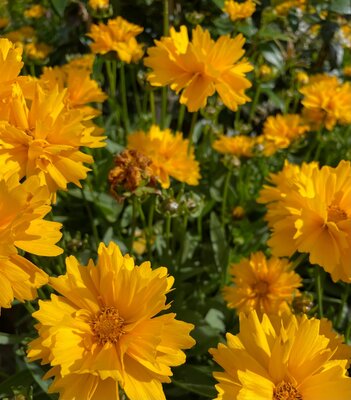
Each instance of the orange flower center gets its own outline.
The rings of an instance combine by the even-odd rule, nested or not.
[[[265,297],[269,291],[269,283],[263,280],[258,282],[254,285],[253,289],[257,297]]]
[[[90,324],[92,331],[98,343],[103,345],[108,342],[112,343],[116,343],[124,332],[123,328],[124,324],[124,319],[119,316],[118,310],[113,307],[104,307],[95,317]]]
[[[303,400],[302,396],[294,386],[290,383],[282,381],[274,388],[273,393],[273,399],[271,400]]]
[[[333,204],[332,204],[328,206],[327,213],[327,221],[336,223],[340,221],[345,220],[348,218],[347,213],[338,206]]]

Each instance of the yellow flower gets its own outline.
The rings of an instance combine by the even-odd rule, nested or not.
[[[169,382],[172,374],[170,367],[185,363],[185,353],[181,350],[194,346],[194,340],[188,335],[194,326],[175,319],[175,313],[163,313],[171,307],[166,301],[166,294],[171,290],[174,280],[163,266],[152,270],[149,261],[135,267],[133,259],[127,255],[123,257],[117,245],[110,243],[108,247],[101,243],[98,250],[99,258],[96,266],[91,259],[87,266],[80,265],[74,256],[66,258],[67,274],[50,280],[52,286],[60,295],[51,295],[51,301],[39,301],[40,309],[32,315],[39,321],[37,327],[40,336],[29,344],[28,357],[32,360],[42,359],[42,363],[50,364],[52,368],[47,375],[56,377],[49,392],[60,392],[62,399],[118,399],[118,387],[121,386],[130,400],[165,400],[162,383]]]
[[[148,55],[143,62],[153,70],[148,75],[148,79],[153,86],[170,86],[177,94],[181,92],[180,103],[185,104],[190,112],[194,112],[205,106],[208,98],[217,92],[225,105],[234,112],[239,106],[250,100],[245,94],[245,90],[252,85],[246,78],[245,74],[254,68],[246,60],[238,61],[244,54],[243,47],[245,40],[241,34],[232,39],[228,36],[221,36],[216,42],[211,39],[209,32],[198,26],[192,31],[192,40],[189,41],[187,28],[183,25],[177,33],[173,27],[170,30],[170,37],[164,37],[159,41],[155,41],[156,46],[148,49]]]
[[[40,80],[47,91],[51,91],[58,85],[59,90],[67,89],[65,99],[68,108],[76,108],[81,110],[86,118],[90,118],[99,114],[99,111],[87,105],[93,102],[102,103],[107,97],[101,89],[96,81],[90,78],[91,72],[86,68],[81,68],[77,67],[73,64],[60,67],[44,67]]]
[[[94,10],[98,10],[105,9],[109,8],[109,0],[89,0],[88,3],[89,6]]]
[[[197,185],[200,179],[199,164],[195,159],[193,146],[189,151],[189,140],[182,137],[182,132],[177,132],[174,136],[169,129],[161,130],[158,126],[153,125],[148,132],[138,131],[133,133],[128,136],[128,148],[135,150],[148,157],[152,161],[151,168],[155,177],[159,180],[163,188],[168,188],[170,185],[170,177],[173,177],[179,181],[184,182],[190,185]]]
[[[32,263],[18,254],[18,249],[37,255],[50,256],[56,256],[62,253],[62,249],[55,245],[60,239],[62,235],[60,232],[61,224],[44,220],[45,215],[49,213],[51,209],[49,205],[49,193],[46,187],[41,185],[38,177],[32,177],[20,185],[17,175],[11,174],[0,175],[0,280],[0,309],[10,307],[14,298],[20,301],[35,299],[36,295],[36,289],[49,281],[46,273],[38,268]]]
[[[40,18],[45,14],[46,10],[42,5],[38,4],[31,6],[30,8],[24,11],[24,14],[26,18],[31,18],[36,19]]]
[[[10,21],[9,18],[5,17],[0,17],[0,29],[6,28],[8,25]]]
[[[239,157],[253,157],[253,149],[256,143],[255,138],[243,135],[240,135],[229,137],[221,134],[220,138],[215,141],[212,146],[217,152],[224,154],[228,154]]]
[[[45,60],[48,56],[53,50],[53,47],[44,43],[40,43],[32,42],[24,45],[24,52],[26,56],[30,59],[35,60],[41,60],[39,61]]]
[[[306,7],[306,0],[283,0],[282,2],[275,7],[275,9],[278,15],[285,16],[288,14],[290,9],[295,8],[299,9],[302,11],[304,11]]]
[[[296,79],[299,84],[303,84],[304,85],[308,84],[309,81],[309,77],[307,73],[303,71],[298,71],[296,74]]]
[[[107,24],[100,23],[97,25],[93,24],[91,27],[91,31],[86,35],[93,39],[93,42],[90,46],[94,53],[105,54],[109,52],[116,52],[119,59],[127,63],[136,62],[142,58],[143,54],[143,49],[137,42],[135,38],[138,35],[143,31],[143,28],[127,21],[121,17],[118,17],[114,19],[110,19]]]
[[[22,48],[15,44],[11,43],[11,41],[5,38],[0,38],[0,83],[2,87],[0,90],[0,93],[2,93],[4,89],[3,87],[5,83],[12,83],[18,76],[24,64],[22,61]]]
[[[266,219],[272,231],[272,236],[268,243],[271,247],[274,255],[279,257],[286,256],[290,257],[295,251],[309,254],[309,259],[312,264],[318,264],[331,274],[332,279],[336,281],[341,280],[350,283],[351,279],[350,261],[351,257],[351,164],[347,161],[341,161],[336,168],[325,166],[319,169],[317,163],[305,164],[300,167],[286,163],[285,167],[280,173],[271,175],[270,179],[272,186],[265,186],[260,195],[259,202],[267,204],[267,210]]]
[[[256,8],[256,4],[251,0],[247,0],[241,3],[237,3],[236,1],[231,0],[227,0],[224,2],[224,6],[223,11],[227,13],[232,21],[234,21],[251,17],[253,13],[254,13]]]
[[[263,132],[264,154],[269,156],[276,152],[279,149],[287,148],[292,142],[305,134],[309,129],[309,125],[303,125],[300,115],[292,114],[283,115],[277,114],[277,115],[268,117],[264,123],[263,128]]]
[[[95,59],[95,55],[93,54],[87,54],[83,55],[80,55],[73,58],[66,64],[65,64],[61,67],[66,70],[70,70],[71,68],[78,69],[82,69],[90,72],[91,74],[93,71],[93,67]]]
[[[21,178],[25,176],[39,175],[53,194],[58,189],[66,189],[68,183],[72,182],[81,187],[79,179],[85,179],[88,169],[82,163],[92,163],[93,159],[90,155],[84,154],[79,150],[81,146],[94,147],[100,147],[104,145],[101,141],[104,137],[94,135],[94,128],[82,124],[83,114],[78,110],[67,110],[64,103],[65,91],[60,91],[56,88],[47,94],[37,82],[34,97],[27,102],[19,85],[16,83],[12,85],[12,94],[7,103],[3,104],[4,112],[8,113],[7,118],[0,122],[0,161],[12,169],[14,163]]]
[[[264,64],[260,66],[258,70],[258,77],[264,80],[268,80],[271,76],[272,78],[273,70],[268,64]]]
[[[345,66],[343,69],[343,72],[344,76],[351,77],[351,65],[347,65],[349,66]]]
[[[314,129],[318,129],[324,125],[328,130],[332,130],[335,125],[338,124],[344,125],[351,124],[351,83],[340,83],[337,78],[332,76],[318,75],[317,77],[311,78],[308,85],[300,89],[300,91],[304,96],[302,103],[304,107],[303,114],[307,121],[311,123]]]
[[[291,309],[289,307],[294,297],[299,294],[297,288],[302,285],[300,276],[291,270],[291,266],[287,259],[281,259],[274,257],[267,259],[262,252],[256,252],[251,254],[249,259],[243,259],[237,264],[232,264],[230,272],[233,277],[232,281],[235,286],[226,286],[223,291],[225,300],[227,301],[229,308],[235,308],[240,312],[248,312],[255,309],[259,316],[264,313],[271,314],[277,314]]]
[[[17,30],[9,32],[8,32],[4,35],[3,36],[12,42],[17,44],[18,43],[23,43],[30,39],[32,39],[35,35],[35,31],[33,27],[29,26],[23,26]]]
[[[263,316],[261,321],[253,311],[247,316],[240,314],[240,333],[235,336],[227,332],[227,344],[218,344],[218,348],[209,350],[216,362],[223,368],[225,372],[215,372],[214,377],[220,382],[216,386],[218,393],[217,400],[234,399],[271,400],[329,400],[333,399],[346,400],[351,399],[351,378],[347,376],[347,360],[344,353],[339,353],[338,342],[330,341],[331,331],[326,335],[323,325],[319,319],[309,319],[305,316],[298,318],[292,314],[283,318]]]

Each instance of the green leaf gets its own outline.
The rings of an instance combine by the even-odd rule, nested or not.
[[[29,371],[27,370],[23,370],[7,379],[0,384],[0,398],[2,398],[6,395],[8,395],[12,393],[12,387],[27,386],[29,386],[32,382],[32,377]]]
[[[210,216],[210,235],[215,261],[219,271],[225,271],[227,266],[229,253],[229,249],[226,240],[224,227],[223,227],[216,214],[213,211]]]
[[[277,46],[273,43],[268,43],[263,47],[262,54],[265,60],[275,66],[278,70],[282,70],[284,65],[284,58],[281,52]]]
[[[334,0],[329,2],[330,6],[329,8],[330,10],[340,14],[351,14],[351,4],[350,0]]]
[[[0,345],[4,345],[15,344],[20,343],[23,339],[24,338],[23,336],[11,334],[0,332]]]
[[[212,0],[212,1],[216,6],[222,10],[224,7],[224,0]]]
[[[68,3],[68,0],[51,0],[51,3],[53,7],[59,16],[63,17],[65,9]]]

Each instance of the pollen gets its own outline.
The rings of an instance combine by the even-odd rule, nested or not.
[[[97,342],[102,345],[106,344],[107,342],[112,343],[117,343],[121,336],[125,333],[123,329],[124,325],[124,319],[120,317],[118,310],[113,307],[104,307],[92,320],[90,324],[93,334]]]
[[[327,213],[327,221],[336,223],[347,219],[348,218],[347,213],[338,206],[333,204],[332,204],[328,206]]]
[[[303,400],[302,396],[298,391],[291,383],[282,381],[281,383],[280,383],[274,388],[273,393],[273,400]]]

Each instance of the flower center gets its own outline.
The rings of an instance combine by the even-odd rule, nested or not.
[[[271,400],[303,400],[302,396],[294,386],[290,383],[282,381],[274,388],[273,393],[273,399]]]
[[[93,319],[90,324],[92,331],[98,343],[103,345],[108,342],[112,343],[116,343],[124,332],[123,328],[124,324],[124,319],[119,316],[118,310],[113,307],[104,307]]]
[[[334,222],[336,223],[340,221],[345,220],[348,218],[347,213],[338,206],[333,204],[332,204],[328,206],[327,213],[327,221],[330,222]]]
[[[255,293],[258,297],[262,297],[266,296],[269,291],[269,283],[265,281],[261,280],[263,281],[260,281],[255,284],[253,289]]]

